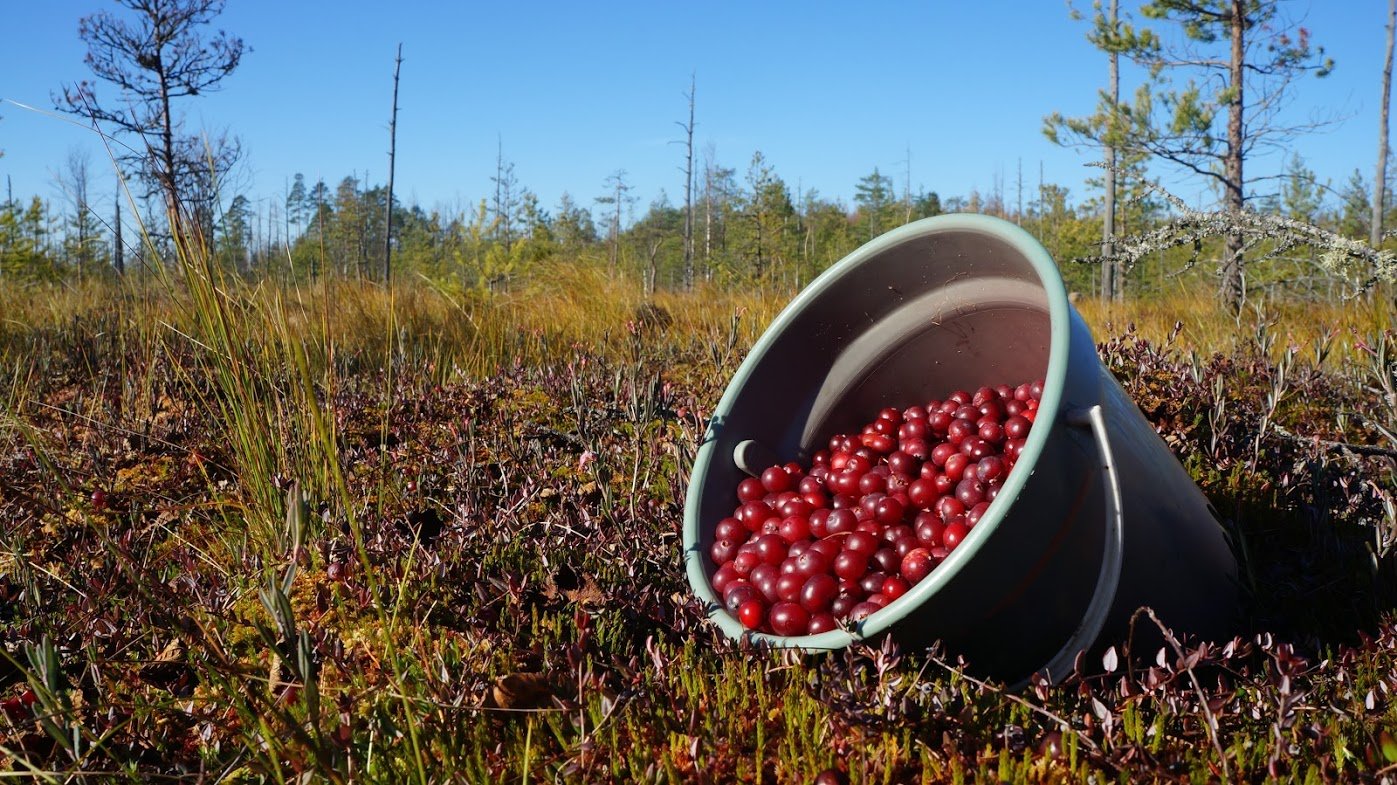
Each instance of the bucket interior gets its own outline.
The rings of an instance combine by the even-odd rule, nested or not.
[[[1024,252],[995,231],[976,232],[959,225],[943,231],[916,230],[912,224],[860,249],[818,278],[787,307],[758,342],[734,378],[715,413],[695,466],[685,525],[693,527],[704,580],[696,581],[692,562],[689,575],[699,594],[712,602],[718,601],[707,582],[715,568],[707,555],[716,523],[736,508],[735,488],[743,478],[770,465],[795,460],[804,464],[837,433],[855,433],[885,406],[901,408],[943,398],[955,390],[1047,379],[1054,327],[1050,313],[1050,286],[1066,301],[1055,271],[1047,281]],[[742,634],[736,621],[719,609],[713,618],[731,634]],[[800,646],[833,633],[793,640]],[[878,614],[890,613],[915,591]]]

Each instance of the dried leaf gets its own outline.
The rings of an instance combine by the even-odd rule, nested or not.
[[[185,662],[186,648],[182,640],[177,637],[167,642],[155,659],[142,666],[139,671],[140,678],[148,683],[161,688],[169,688],[180,681],[182,677],[189,675],[190,671]]]
[[[1106,673],[1114,673],[1119,664],[1117,651],[1115,647],[1111,646],[1104,654],[1102,660],[1103,667]]]
[[[584,576],[582,585],[575,589],[565,591],[564,595],[569,601],[584,607],[596,607],[602,605],[606,598],[604,592],[589,574],[588,576]]]
[[[496,679],[487,698],[487,705],[504,709],[535,709],[551,706],[555,697],[554,686],[551,679],[547,674],[532,672],[506,674]]]

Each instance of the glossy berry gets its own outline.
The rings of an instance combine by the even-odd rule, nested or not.
[[[740,622],[745,628],[755,630],[761,626],[765,619],[766,613],[766,605],[761,599],[753,598],[742,603],[737,610],[737,615]]]
[[[838,582],[832,575],[821,573],[808,577],[800,590],[799,601],[810,613],[817,613],[827,611],[831,606],[838,593]]]
[[[900,567],[900,575],[910,585],[914,585],[927,576],[935,565],[935,561],[929,549],[920,547],[910,550],[903,558]]]
[[[767,492],[759,478],[749,477],[740,482],[737,489],[737,493],[738,499],[743,502],[761,501]]]
[[[948,524],[942,538],[944,546],[949,550],[954,550],[963,540],[969,531],[964,521],[956,521]]]
[[[773,466],[763,471],[759,482],[766,492],[773,493],[781,493],[790,489],[793,483],[791,476],[783,467]]]
[[[807,632],[809,620],[809,614],[799,603],[787,601],[775,603],[771,608],[768,615],[772,629],[779,635],[788,636],[803,635]]]

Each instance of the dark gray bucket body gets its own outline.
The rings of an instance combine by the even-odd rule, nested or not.
[[[1148,604],[1172,627],[1215,638],[1232,634],[1236,609],[1235,562],[1223,531],[1197,487],[1099,360],[1089,331],[1069,302],[1055,266],[1039,244],[1012,224],[985,216],[951,215],[918,221],[870,242],[817,278],[777,318],[748,355],[714,412],[696,459],[685,511],[684,554],[691,586],[709,606],[710,618],[732,637],[747,635],[780,646],[827,650],[886,633],[912,648],[943,641],[976,671],[1014,682],[1041,671],[1056,679],[1068,673],[1075,655],[1100,640],[1120,638],[1134,609]],[[717,522],[733,511],[738,481],[772,463],[808,459],[834,434],[856,429],[887,405],[902,408],[966,388],[1045,379],[1041,408],[1018,464],[984,517],[942,564],[904,596],[850,630],[790,638],[749,633],[721,607],[708,579],[714,568],[707,556]]]

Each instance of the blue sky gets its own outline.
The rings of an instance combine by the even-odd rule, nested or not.
[[[910,158],[911,184],[949,196],[991,191],[998,176],[1012,205],[1021,165],[1026,203],[1041,174],[1083,198],[1093,152],[1060,149],[1043,139],[1042,118],[1053,111],[1088,113],[1104,80],[1106,59],[1085,41],[1086,23],[1073,20],[1060,0],[878,2],[532,3],[231,0],[218,26],[244,38],[252,50],[221,90],[185,105],[190,127],[226,128],[241,137],[247,154],[239,188],[257,201],[279,200],[295,172],[333,184],[354,171],[376,184],[386,180],[393,55],[403,43],[396,192],[405,202],[456,209],[490,194],[498,144],[519,180],[551,209],[565,190],[584,206],[604,192],[607,175],[625,169],[640,210],[664,190],[674,204],[682,201],[682,130],[690,73],[697,79],[696,146],[741,175],[758,149],[787,184],[851,202],[857,180],[877,167],[902,186]],[[4,0],[6,23],[0,37],[0,177],[9,177],[15,195],[63,199],[53,179],[73,147],[91,151],[97,194],[115,189],[105,152],[93,134],[55,117],[24,110],[10,100],[48,109],[53,90],[88,76],[77,31],[79,17],[115,4],[98,0]],[[1290,110],[1297,119],[1321,110],[1346,118],[1336,128],[1298,140],[1293,151],[1338,188],[1357,166],[1370,178],[1374,164],[1386,0],[1294,0],[1283,5],[1338,62],[1329,79],[1302,79]],[[1164,182],[1192,199],[1203,199],[1198,181],[1169,176]],[[1250,163],[1252,173],[1279,171],[1283,162],[1275,156]],[[1122,79],[1127,94],[1141,76],[1127,67]]]

